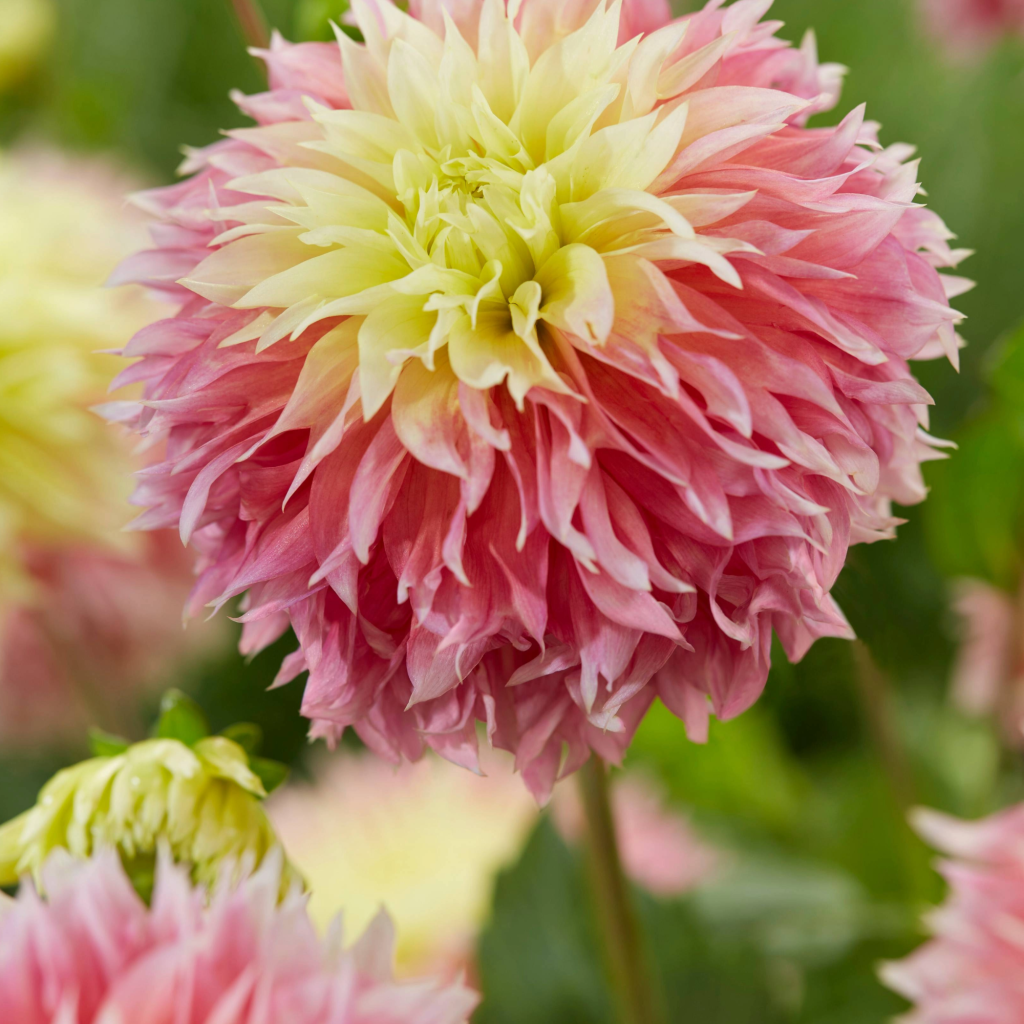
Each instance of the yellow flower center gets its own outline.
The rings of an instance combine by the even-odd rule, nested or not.
[[[698,236],[690,220],[705,199],[713,202],[718,219],[728,213],[721,196],[659,195],[676,176],[672,166],[688,139],[714,124],[693,125],[682,93],[719,59],[728,40],[720,40],[673,61],[687,28],[683,22],[618,47],[620,2],[602,3],[582,28],[553,43],[533,61],[499,0],[485,0],[475,50],[448,19],[444,41],[418,22],[383,4],[384,31],[361,0],[353,6],[366,40],[365,47],[339,37],[352,109],[332,110],[309,102],[312,120],[255,131],[253,141],[286,153],[289,166],[235,181],[231,188],[274,199],[216,212],[216,217],[242,223],[219,238],[223,245],[184,283],[207,298],[264,313],[232,342],[260,337],[259,348],[298,334],[325,317],[347,317],[330,344],[357,344],[361,405],[367,419],[382,408],[409,360],[420,360],[425,370],[482,390],[505,383],[517,405],[534,385],[565,393],[569,388],[550,361],[556,331],[587,345],[604,345],[631,304],[659,310],[649,261],[700,262],[736,286],[740,278],[723,254],[750,247],[730,239]],[[629,335],[633,344],[651,345],[662,322],[649,315],[650,337]]]

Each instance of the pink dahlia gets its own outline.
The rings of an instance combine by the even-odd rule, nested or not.
[[[1024,0],[918,0],[926,29],[954,56],[970,56],[993,44],[1002,36],[1011,34],[1024,36]]]
[[[101,725],[110,729],[133,729],[133,704],[124,705],[124,695],[153,690],[170,683],[190,658],[198,659],[221,647],[224,631],[202,624],[183,633],[179,610],[195,580],[174,536],[163,532],[144,538],[127,553],[89,545],[23,547],[19,559],[32,585],[32,599],[0,608],[0,743],[6,749],[59,742],[80,743],[88,725]]]
[[[954,608],[960,619],[962,631],[961,644],[953,673],[953,699],[962,710],[970,714],[996,714],[1002,724],[1005,737],[1013,746],[1021,746],[1024,741],[1021,730],[1024,725],[1024,590],[1016,602],[1011,594],[980,580],[967,579],[958,581],[954,596]]]
[[[456,763],[475,764],[477,720],[497,746],[514,751],[529,787],[541,797],[594,751],[616,762],[656,694],[701,738],[710,712],[733,717],[755,701],[766,680],[773,627],[794,660],[818,637],[852,635],[829,593],[850,544],[893,536],[891,505],[924,498],[919,463],[937,455],[924,428],[929,397],[910,374],[907,359],[957,354],[951,281],[935,271],[958,260],[941,219],[913,202],[920,192],[908,147],[881,148],[859,108],[836,128],[806,129],[806,118],[835,104],[840,70],[817,62],[812,37],[797,50],[776,39],[762,0],[713,1],[701,12],[626,39],[658,6],[613,2],[563,4],[477,0],[416,21],[384,0],[357,0],[351,5],[366,42],[291,46],[278,38],[267,55],[272,91],[237,101],[258,123],[189,158],[186,182],[141,197],[156,218],[155,247],[127,263],[117,279],[145,282],[179,304],[178,315],[147,328],[126,349],[147,399],[122,415],[146,435],[167,438],[167,461],[147,471],[136,495],[147,527],[177,526],[203,558],[193,609],[244,595],[245,651],[255,651],[293,625],[301,647],[281,668],[281,683],[309,670],[304,706],[315,735],[336,739],[350,724],[375,751],[398,761],[432,747]]]
[[[924,839],[951,858],[939,866],[951,890],[946,901],[927,921],[934,936],[906,959],[882,966],[882,980],[916,1005],[904,1020],[909,1024],[1018,1024],[1024,1017],[1024,874],[1024,805],[1019,805],[978,822],[966,822],[930,811],[918,811],[915,824]]]
[[[269,858],[257,873],[237,887],[216,893],[207,907],[203,890],[192,890],[186,874],[167,861],[161,862],[151,910],[138,898],[115,853],[106,852],[87,862],[56,855],[45,870],[45,901],[26,883],[15,905],[0,908],[0,1019],[21,1024],[248,1024],[269,1021],[291,1024],[465,1024],[478,998],[462,985],[396,984],[390,978],[392,928],[383,912],[351,950],[342,950],[340,928],[323,944],[308,918],[303,897],[296,892],[278,906],[280,859]]]
[[[631,879],[655,895],[667,897],[681,895],[709,879],[720,865],[720,854],[698,838],[685,818],[667,806],[657,787],[642,775],[628,774],[615,779],[612,792],[612,807],[618,843],[624,870]],[[578,842],[583,838],[586,826],[578,789],[567,784],[556,789],[553,803],[554,821],[563,837],[570,842]]]

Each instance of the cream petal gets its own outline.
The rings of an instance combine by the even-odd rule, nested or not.
[[[529,54],[521,37],[515,30],[511,20],[514,16],[511,10],[507,18],[501,0],[484,0],[481,11],[478,43],[479,83],[491,110],[506,124],[510,122],[519,104],[530,70]]]
[[[260,235],[243,238],[215,251],[198,265],[181,283],[204,298],[230,306],[268,279],[285,272],[308,259],[310,251],[299,239],[299,229],[289,232],[276,233],[272,236]]]
[[[359,370],[364,419],[370,420],[390,396],[399,377],[408,352],[427,345],[437,314],[425,313],[420,302],[410,298],[397,298],[387,304],[379,305],[362,323],[358,334],[359,354]],[[396,359],[389,358],[395,353],[402,354]]]
[[[395,389],[392,404],[392,421],[398,438],[418,461],[437,470],[462,478],[467,477],[468,471],[458,447],[460,436],[465,433],[465,424],[459,408],[458,395],[459,381],[449,366],[447,358],[442,357],[434,370],[429,370],[419,361],[412,361],[404,367]]]
[[[426,58],[403,40],[397,39],[392,46],[388,66],[388,87],[392,105],[397,119],[422,145],[433,148],[439,147],[436,118],[439,107],[440,90],[436,71],[432,68]],[[416,149],[414,145],[401,147]]]
[[[448,343],[448,354],[452,368],[461,381],[477,389],[486,390],[505,382],[514,401],[521,409],[526,395],[533,386],[540,386],[564,393],[569,390],[554,371],[535,338],[528,343],[513,332],[508,312],[483,312],[474,328],[467,314],[453,325]]]
[[[354,108],[388,117],[394,117],[387,86],[387,64],[380,60],[365,46],[359,45],[335,25],[335,34],[338,41],[344,71],[346,88]]]
[[[603,260],[596,251],[585,245],[572,244],[562,248],[549,259],[537,274],[536,279],[543,291],[544,300],[539,316],[549,323],[589,341],[601,344],[608,338],[614,318],[615,304]]]
[[[267,277],[236,301],[237,308],[288,307],[312,298],[333,299],[356,295],[370,288],[399,279],[408,273],[408,266],[396,256],[360,247],[349,247],[313,257],[282,272]]]

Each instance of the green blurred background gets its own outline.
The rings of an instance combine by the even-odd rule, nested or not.
[[[921,365],[919,374],[936,399],[932,431],[962,444],[953,461],[927,467],[933,494],[925,507],[909,510],[898,541],[854,549],[835,594],[871,654],[839,641],[820,641],[801,665],[789,666],[779,650],[765,696],[755,709],[732,723],[715,725],[707,747],[689,746],[679,723],[659,707],[641,729],[629,759],[656,774],[709,838],[730,850],[732,867],[722,881],[678,902],[641,897],[647,937],[663,982],[670,1020],[712,1021],[716,1024],[865,1024],[885,1020],[903,1006],[874,979],[877,960],[903,954],[920,941],[919,911],[942,895],[927,852],[904,823],[906,806],[919,802],[972,817],[1024,796],[1020,754],[1004,746],[993,722],[962,717],[948,702],[949,677],[956,644],[948,585],[956,576],[978,576],[1013,592],[1020,586],[1024,497],[1024,343],[1014,344],[1013,331],[1024,310],[1017,240],[1024,236],[1024,42],[1006,39],[972,61],[952,61],[922,32],[911,0],[776,0],[771,15],[787,22],[781,34],[797,42],[813,24],[822,58],[850,67],[840,109],[822,120],[828,124],[862,101],[882,127],[882,142],[908,141],[918,145],[928,200],[975,255],[963,269],[979,286],[956,303],[968,316],[961,373],[940,362]],[[41,66],[0,100],[0,129],[5,144],[43,139],[74,149],[112,153],[145,181],[171,181],[182,144],[202,145],[244,121],[228,99],[229,89],[260,90],[260,72],[246,53],[226,0],[60,0],[56,33]],[[499,879],[491,922],[480,943],[480,977],[486,999],[477,1019],[488,1024],[610,1024],[612,1016],[597,954],[580,861],[544,822],[532,838],[521,863]],[[233,656],[181,683],[203,703],[216,728],[239,719],[259,721],[267,735],[266,754],[302,767],[304,728],[297,711],[302,683],[268,694],[266,688],[293,641],[286,639],[248,664]],[[0,758],[0,820],[26,807],[49,772],[83,752],[59,750],[24,759]],[[323,38],[340,0],[264,0],[269,21],[293,38]]]

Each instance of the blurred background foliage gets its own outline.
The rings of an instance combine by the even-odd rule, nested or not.
[[[918,145],[929,202],[975,254],[964,269],[979,285],[956,303],[968,314],[961,373],[938,361],[918,368],[936,402],[932,430],[961,446],[954,459],[927,467],[932,496],[923,508],[907,510],[899,541],[854,549],[835,593],[864,645],[822,640],[799,665],[789,665],[778,648],[765,697],[734,723],[714,723],[707,746],[689,745],[679,722],[657,706],[642,727],[629,758],[655,776],[710,840],[729,851],[729,868],[718,881],[681,900],[660,902],[640,894],[646,935],[665,991],[667,1018],[734,1024],[869,1024],[897,1013],[902,1004],[874,980],[877,960],[903,954],[919,941],[918,913],[942,893],[927,851],[904,824],[907,807],[920,802],[971,817],[1023,796],[1020,754],[1004,747],[994,722],[963,717],[947,698],[957,643],[948,587],[959,576],[979,577],[1011,593],[1020,588],[1024,543],[1024,335],[1013,332],[1024,311],[1017,240],[1024,235],[1024,42],[1008,38],[972,61],[952,61],[920,29],[913,0],[776,0],[772,12],[795,42],[813,24],[822,58],[850,67],[840,110],[826,116],[829,123],[863,100],[887,142],[907,140]],[[203,145],[242,122],[228,90],[259,91],[262,75],[245,50],[226,0],[57,0],[52,38],[43,60],[0,98],[0,135],[7,145],[44,141],[112,155],[146,183],[172,180],[182,144]],[[497,879],[492,919],[480,942],[481,1024],[604,1024],[611,1019],[580,858],[543,819],[519,863]],[[302,684],[265,692],[290,642],[287,638],[249,663],[232,655],[180,683],[203,703],[215,730],[242,718],[263,727],[266,755],[302,767],[304,728],[298,712]],[[0,756],[0,819],[23,809],[52,770],[83,753],[56,749],[30,759]],[[343,0],[263,0],[270,23],[292,38],[328,38],[328,20],[341,14]]]

